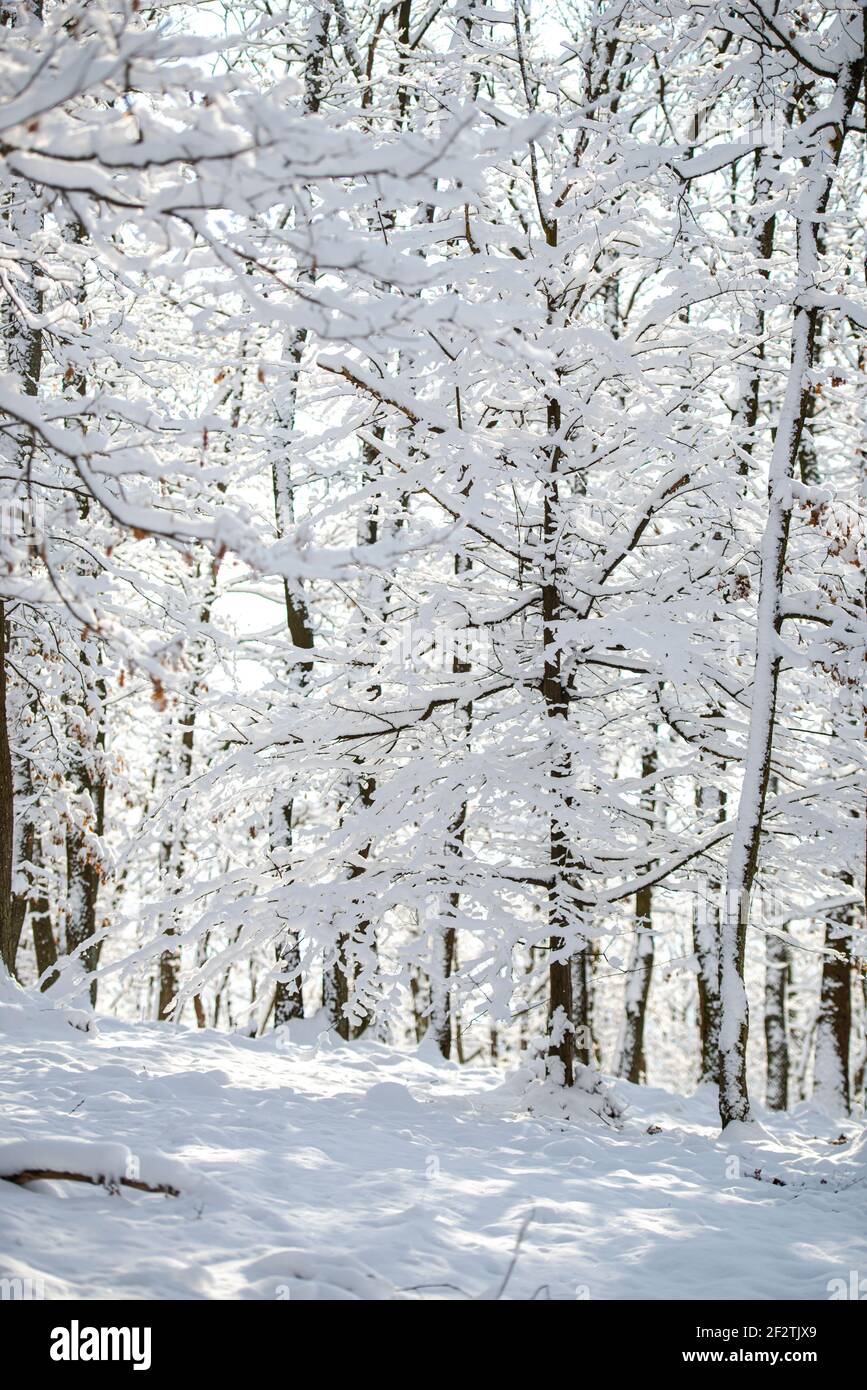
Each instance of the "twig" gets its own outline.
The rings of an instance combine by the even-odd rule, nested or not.
[[[499,1289],[493,1301],[497,1301],[502,1297],[514,1271],[526,1233],[535,1215],[536,1207],[532,1207],[525,1218],[518,1233],[511,1260]]]

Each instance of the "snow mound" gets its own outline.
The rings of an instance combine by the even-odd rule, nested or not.
[[[0,973],[0,1034],[18,1038],[22,1044],[33,1039],[41,1041],[66,1036],[70,1028],[96,1036],[97,1022],[93,1014],[86,1009],[70,1006],[55,1000],[35,989],[25,989],[4,973]]]
[[[415,1112],[422,1108],[419,1102],[404,1085],[390,1081],[384,1081],[371,1086],[365,1093],[365,1105],[371,1108],[400,1113]]]
[[[239,1273],[247,1280],[241,1295],[244,1299],[260,1299],[285,1301],[375,1301],[390,1300],[400,1295],[391,1283],[377,1274],[361,1262],[345,1254],[285,1248],[241,1266]]]

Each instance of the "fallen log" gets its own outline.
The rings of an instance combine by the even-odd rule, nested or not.
[[[168,1184],[151,1185],[139,1179],[123,1176],[115,1178],[54,1169],[28,1169],[16,1173],[0,1174],[0,1179],[22,1186],[38,1180],[51,1180],[70,1181],[103,1186],[111,1195],[117,1195],[120,1185],[150,1193],[177,1197],[181,1195],[180,1190]]]

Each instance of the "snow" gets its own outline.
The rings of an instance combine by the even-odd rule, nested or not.
[[[756,1122],[719,1133],[714,1090],[706,1087],[690,1098],[618,1081],[564,1097],[530,1076],[435,1061],[431,1048],[399,1054],[371,1041],[338,1046],[317,1038],[309,1020],[295,1042],[274,1034],[262,1039],[97,1018],[84,1030],[81,1018],[12,987],[0,1001],[0,1174],[38,1165],[119,1176],[133,1168],[147,1182],[169,1181],[181,1190],[179,1198],[65,1182],[0,1183],[0,1275],[38,1279],[48,1298],[387,1299],[397,1298],[684,1299],[827,1299],[828,1281],[867,1267],[867,1141],[852,1123],[833,1122],[804,1106],[784,1118],[756,1108]]]

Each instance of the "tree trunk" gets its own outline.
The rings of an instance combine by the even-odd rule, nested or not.
[[[720,1035],[720,1115],[722,1126],[751,1119],[746,1067],[749,1020],[744,974],[745,951],[752,892],[759,860],[765,802],[771,770],[780,664],[781,603],[793,501],[791,487],[809,404],[810,381],[819,311],[811,290],[820,269],[816,228],[827,207],[833,173],[844,136],[836,126],[830,153],[824,149],[810,159],[804,190],[797,205],[797,256],[800,281],[804,288],[795,301],[791,333],[790,370],[775,433],[769,473],[767,519],[762,543],[752,707],[737,820],[731,843],[720,945],[721,1030]],[[845,69],[845,86],[837,87],[841,110],[848,115],[857,94],[857,74]]]
[[[85,687],[83,714],[88,721],[96,723],[97,731],[90,751],[83,748],[73,767],[70,780],[80,796],[82,824],[69,826],[66,839],[67,884],[66,953],[78,952],[84,971],[91,976],[89,991],[92,1006],[97,1002],[97,982],[94,976],[101,951],[101,942],[82,948],[95,937],[97,926],[97,904],[102,875],[99,859],[89,841],[91,836],[101,841],[105,830],[105,807],[106,785],[104,762],[106,736],[105,719],[105,681],[93,669],[100,657],[94,642],[88,656],[91,640],[88,634],[79,656]]]
[[[428,983],[422,970],[417,967],[412,967],[410,977],[410,991],[415,1038],[417,1043],[421,1043],[426,1034],[429,1023],[429,1010],[426,1006],[426,997],[429,993]]]
[[[52,925],[49,900],[43,895],[39,895],[30,902],[30,911],[37,969],[41,981],[40,988],[43,992],[49,989],[59,977],[55,968],[58,957],[57,946]]]
[[[66,952],[69,956],[93,940],[96,930],[96,917],[100,872],[87,845],[85,833],[72,828],[67,835],[67,901]],[[80,961],[86,973],[92,977],[97,967],[100,950],[99,943],[94,943],[81,950]],[[103,828],[103,788],[94,786],[92,800],[96,814],[94,832],[101,836]],[[95,1007],[97,999],[97,980],[91,977],[89,988],[91,1003]],[[81,770],[83,785],[89,790],[91,786],[85,771]]]
[[[274,1027],[280,1027],[304,1016],[300,945],[297,932],[292,928],[286,927],[277,943],[276,954],[278,972],[275,986]],[[293,843],[293,803],[289,801],[272,807],[271,845],[280,845],[291,851]]]
[[[562,674],[558,626],[561,614],[556,552],[560,521],[557,471],[562,452],[557,442],[549,449],[549,467],[545,482],[543,521],[544,569],[542,588],[543,645],[544,654],[543,693],[549,730],[552,807],[548,825],[549,859],[551,879],[548,891],[549,961],[548,1055],[556,1064],[557,1081],[570,1088],[574,1081],[574,1017],[571,962],[566,952],[570,926],[565,877],[568,860],[568,839],[562,816],[567,802],[571,764],[566,739],[568,728],[568,695]],[[559,401],[553,397],[548,402],[548,435],[553,440],[560,438],[561,416]]]
[[[284,923],[276,946],[275,1028],[304,1016],[302,983],[300,971],[300,941],[295,927]],[[295,520],[295,501],[288,450],[289,446],[285,441],[282,455],[274,462],[273,476],[276,527],[278,538],[285,537]],[[300,584],[284,580],[284,597],[288,632],[294,647],[312,653],[314,637],[306,601]],[[295,808],[291,798],[272,812],[270,828],[272,849],[291,853],[293,846]],[[294,427],[298,377],[306,335],[300,333],[295,336],[289,356],[292,374],[290,414],[286,423],[289,430]],[[300,690],[304,689],[313,669],[313,662],[305,660],[292,669]]]
[[[52,924],[50,903],[42,881],[43,868],[41,838],[37,830],[33,826],[33,842],[30,854],[31,872],[29,877],[27,906],[31,922],[37,970],[41,982],[40,988],[43,992],[50,988],[59,977],[55,968],[58,957],[57,945]]]
[[[788,1108],[789,1067],[787,1000],[790,963],[788,946],[777,935],[769,934],[766,939],[766,965],[764,1007],[764,1021],[767,1067],[766,1103],[769,1109],[784,1110]]]
[[[646,885],[635,893],[635,934],[628,971],[625,1004],[625,1015],[617,1071],[619,1075],[636,1084],[644,1080],[646,1070],[644,1044],[646,1011],[651,981],[654,956],[654,942],[652,928],[652,888]],[[648,778],[656,771],[657,763],[656,751],[652,749],[642,755],[642,778]],[[656,803],[653,791],[642,795],[642,805],[649,815],[648,831],[652,826]]]
[[[292,475],[289,436],[295,425],[300,368],[308,335],[306,329],[297,329],[293,335],[284,359],[290,373],[281,413],[278,418],[277,449],[272,468],[272,480],[277,538],[282,540],[295,524],[295,493]],[[277,973],[275,992],[274,1025],[278,1027],[304,1017],[300,943],[295,927],[283,922],[275,950]],[[303,79],[305,112],[315,117],[321,106],[324,65],[328,50],[328,34],[331,14],[330,7],[324,5],[311,5]],[[294,648],[313,652],[314,637],[306,600],[301,584],[284,579],[284,599],[288,632]],[[295,807],[289,799],[270,818],[272,849],[292,851]],[[313,660],[301,662],[297,667],[298,688],[303,689],[313,669]],[[328,982],[327,973],[323,981],[323,1001],[327,1010],[337,1005],[330,992],[337,981]],[[305,273],[312,280],[312,272]]]
[[[852,1074],[852,1101],[854,1105],[865,1105],[865,1080],[867,1080],[867,964],[863,959],[857,963],[857,969],[853,969],[853,976],[856,981],[860,978],[861,1012],[861,1036],[859,1053],[853,1065]]]
[[[36,837],[31,798],[31,804],[26,811],[18,810],[13,828],[13,882],[15,889],[12,895],[11,916],[11,929],[14,955],[16,956],[23,932],[29,904],[33,896],[32,865],[35,853]],[[13,771],[12,788],[12,808],[19,806],[24,794],[23,778],[15,778]],[[24,880],[24,888],[20,886],[19,874]],[[2,721],[5,725],[7,717],[4,709]]]
[[[198,614],[198,632],[191,645],[189,657],[192,679],[187,692],[185,709],[179,721],[180,735],[177,768],[173,770],[171,736],[167,752],[167,770],[170,776],[175,770],[181,786],[177,791],[177,810],[172,820],[170,841],[164,848],[167,876],[173,878],[175,891],[181,893],[186,872],[189,804],[189,785],[193,770],[198,702],[206,657],[206,630],[217,595],[219,561],[211,562],[211,574]],[[160,963],[158,1016],[161,1022],[174,1018],[174,1002],[179,986],[181,960],[178,948],[169,948],[161,954]],[[173,919],[166,930],[166,935],[175,935],[176,927]],[[199,569],[195,578],[202,577]]]
[[[451,1057],[453,1027],[451,978],[457,966],[457,930],[454,923],[460,904],[460,891],[452,891],[449,896],[448,916],[445,925],[440,927],[439,938],[435,944],[436,959],[431,974],[431,1010],[430,1027],[441,1055],[447,1060]],[[467,812],[467,803],[464,799],[456,817],[449,827],[446,859],[461,860],[464,852]],[[457,715],[464,720],[464,745],[469,746],[472,729],[473,709],[469,702]],[[456,653],[452,660],[452,673],[456,675],[467,674],[471,668],[470,663]],[[454,561],[455,577],[469,573],[471,561],[458,553]]]
[[[854,911],[848,908],[839,920],[828,920],[825,930],[825,953],[823,961],[819,1007],[816,1028],[812,1096],[815,1104],[833,1116],[849,1114],[851,1107],[850,1073],[851,1001],[851,937],[854,924]]]
[[[617,1069],[619,1075],[636,1084],[645,1081],[646,1066],[644,1040],[646,1009],[652,974],[654,951],[651,916],[651,889],[645,888],[636,892],[636,915],[635,934],[628,969],[623,1037]]]
[[[434,959],[431,974],[431,1011],[429,1027],[442,1057],[447,1060],[451,1057],[453,1033],[452,1006],[450,980],[455,968],[457,933],[455,926],[447,924],[434,929]],[[452,898],[456,907],[459,895],[453,893]]]
[[[593,958],[589,947],[586,943],[581,949],[573,953],[569,962],[571,978],[571,993],[574,1060],[581,1065],[589,1065],[593,1059],[592,1013],[592,974]]]
[[[5,601],[0,599],[0,958],[10,974],[15,975],[17,953],[24,916],[16,914],[12,899],[15,829],[15,801],[9,732],[7,649],[8,637]],[[36,396],[42,375],[43,333],[42,328],[33,328],[20,313],[10,294],[2,293],[0,297],[0,337],[5,348],[6,368],[25,396]],[[23,180],[13,180],[7,186],[7,205],[2,208],[2,220],[23,240],[41,232],[43,218],[36,188]],[[43,295],[32,275],[20,284],[16,283],[16,295],[35,320],[42,314]],[[41,7],[33,0],[24,0],[15,10],[4,5],[0,10],[0,29],[14,26],[20,17],[29,14],[41,18]],[[15,462],[21,473],[20,486],[28,492],[27,471],[31,460],[32,444],[24,437],[15,442]]]
[[[778,936],[768,935],[765,941],[765,958],[766,964],[764,1006],[764,1022],[766,1049],[766,1103],[770,1109],[784,1110],[788,1109],[789,1073],[789,1038],[787,996],[791,970],[789,948]],[[778,778],[771,776],[771,790],[775,796],[778,791]]]
[[[340,1037],[347,1041],[359,1036],[369,1024],[369,1015],[363,1020],[353,1019],[351,1002],[359,971],[359,963],[356,947],[370,942],[372,923],[365,918],[357,924],[351,932],[341,931],[338,935],[331,961],[326,970],[323,994],[327,1016]],[[362,777],[358,784],[358,799],[363,809],[369,809],[372,804],[376,785],[372,777]],[[349,873],[350,882],[365,873],[364,863],[368,858],[371,847],[369,843],[359,850],[359,857],[363,862],[351,866]],[[356,899],[351,906],[358,906]]]
[[[14,794],[11,755],[8,727],[7,690],[7,626],[4,601],[0,599],[0,956],[9,975],[15,977],[19,927],[17,932],[12,896],[12,881],[14,822]]]
[[[693,920],[693,943],[697,961],[698,1015],[701,1053],[699,1084],[719,1084],[720,977],[719,945],[720,933],[720,901],[721,887],[718,880],[711,878],[698,887],[694,901]],[[700,787],[697,796],[698,808],[715,807],[717,822],[725,819],[725,793],[714,787]]]

